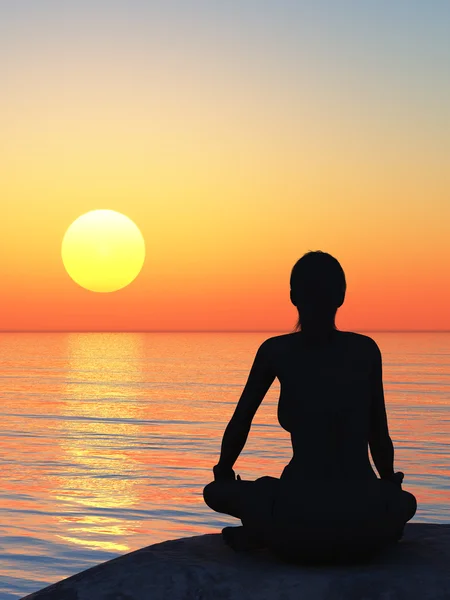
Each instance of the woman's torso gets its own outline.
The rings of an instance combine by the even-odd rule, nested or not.
[[[368,452],[370,401],[369,375],[371,364],[372,352],[368,337],[360,334],[335,330],[330,342],[314,348],[307,342],[301,332],[274,337],[272,358],[276,374],[280,382],[280,396],[278,406],[278,419],[281,426],[292,435],[293,458],[284,470],[280,479],[301,482],[308,480],[373,480],[377,477],[370,463]]]

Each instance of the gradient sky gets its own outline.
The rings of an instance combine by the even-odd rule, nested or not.
[[[336,318],[338,328],[349,330],[450,330],[450,277],[450,3],[446,1],[259,1],[195,2],[11,0],[0,6],[0,109],[1,295],[0,330],[292,330],[297,314],[289,299],[289,277],[292,266],[306,251],[319,249],[335,255],[347,276],[347,297]],[[145,237],[147,258],[139,277],[128,287],[110,294],[86,291],[69,278],[61,259],[61,243],[68,226],[82,214],[101,207],[122,212],[135,222]]]

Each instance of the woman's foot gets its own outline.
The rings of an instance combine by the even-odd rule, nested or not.
[[[245,550],[252,550],[266,548],[266,546],[263,541],[251,535],[244,526],[238,526],[236,527],[225,527],[222,531],[222,536],[225,543],[236,551]]]

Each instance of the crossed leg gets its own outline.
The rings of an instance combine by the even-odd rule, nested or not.
[[[241,480],[218,482],[212,482],[203,488],[203,496],[206,504],[214,511],[232,516],[241,520],[243,527],[226,527],[221,531],[225,542],[235,549],[252,549],[268,546],[269,533],[273,520],[273,504],[280,480],[269,476],[265,476],[253,481]],[[388,519],[391,524],[386,526],[396,533],[390,533],[389,537],[395,542],[402,538],[404,524],[413,517],[417,508],[416,498],[410,493],[402,490],[401,496],[393,505]]]
[[[225,481],[215,481],[208,484],[203,491],[203,495],[205,502],[212,510],[238,518],[242,523],[242,527],[226,527],[221,531],[225,542],[235,549],[250,549],[266,547],[266,534],[271,524],[273,503],[279,479],[267,475],[254,481],[245,480]]]
[[[406,490],[402,490],[401,499],[401,503],[396,516],[397,519],[401,524],[398,529],[396,534],[394,537],[396,542],[402,538],[405,524],[412,519],[416,512],[417,508],[417,501],[414,495]]]

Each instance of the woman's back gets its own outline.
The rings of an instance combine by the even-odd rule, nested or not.
[[[280,425],[292,434],[293,457],[282,473],[273,509],[273,526],[285,541],[291,534],[298,542],[298,534],[307,544],[320,544],[325,540],[341,543],[344,536],[349,536],[349,545],[355,544],[358,535],[382,535],[383,524],[388,524],[387,506],[394,505],[401,492],[394,484],[379,480],[369,461],[369,438],[374,429],[371,423],[373,394],[373,371],[375,360],[375,342],[367,336],[335,330],[329,342],[310,346],[299,332],[273,338],[273,354],[274,366],[281,385],[278,415]]]
[[[280,425],[292,434],[293,458],[283,473],[282,478],[293,477],[298,480],[348,480],[373,479],[377,477],[370,464],[368,453],[371,396],[370,375],[373,357],[372,341],[368,336],[335,330],[329,342],[312,347],[302,336],[301,332],[273,338],[274,367],[281,386],[278,408],[278,417]]]

